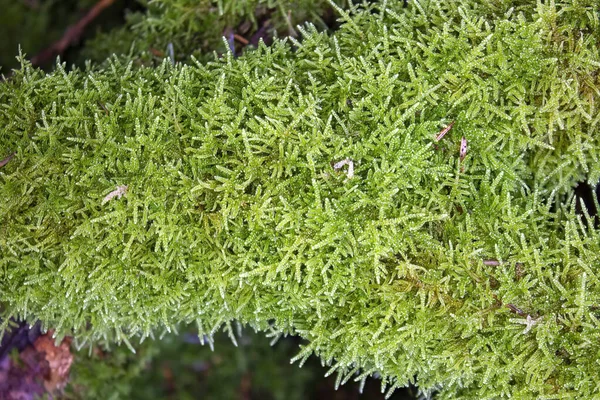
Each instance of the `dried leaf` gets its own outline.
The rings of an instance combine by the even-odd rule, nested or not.
[[[34,347],[37,352],[45,354],[45,359],[48,363],[49,368],[49,372],[44,378],[44,385],[47,391],[52,392],[63,389],[68,380],[70,368],[73,362],[73,356],[70,351],[71,338],[65,338],[58,347],[56,344],[49,331],[48,333],[38,338],[34,343]]]
[[[57,347],[51,336],[51,332],[40,336],[39,323],[30,328],[22,322],[19,327],[8,334],[0,345],[0,400],[34,400],[50,393],[50,399],[57,392],[61,391],[67,383],[70,367],[73,361],[73,357],[70,352],[71,339],[67,338]],[[15,351],[19,354],[16,358],[8,354]]]
[[[15,156],[16,152],[14,152],[2,160],[0,162],[0,167],[2,167],[4,166]]]
[[[450,124],[439,132],[435,139],[436,141],[440,141],[446,134],[446,133],[450,131],[455,123],[455,121],[452,121]]]
[[[467,152],[467,148],[468,144],[467,140],[464,136],[461,138],[460,153],[460,160],[463,161],[466,156]]]

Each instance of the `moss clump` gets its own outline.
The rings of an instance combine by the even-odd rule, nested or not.
[[[339,12],[345,22],[333,36],[309,27],[301,28],[302,39],[277,41],[235,59],[230,53],[210,61],[138,69],[114,59],[104,68],[68,71],[60,65],[48,75],[25,65],[0,88],[0,148],[17,153],[0,171],[0,288],[3,318],[39,319],[62,334],[73,334],[81,345],[103,339],[124,342],[187,322],[195,322],[201,334],[229,331],[234,320],[261,330],[298,334],[309,341],[296,358],[302,361],[314,352],[329,364],[341,382],[379,372],[386,391],[415,381],[424,392],[440,389],[439,398],[524,398],[591,397],[597,395],[600,379],[597,374],[600,232],[576,214],[571,190],[578,180],[599,181],[598,105],[599,29],[596,1],[536,3],[471,1],[374,4]],[[453,128],[437,143],[436,134],[454,120]],[[121,185],[124,192],[102,202]],[[458,152],[463,137],[468,142],[466,152]]]
[[[115,29],[90,41],[82,53],[82,57],[94,60],[101,61],[113,53],[135,61],[139,64],[150,65],[158,59],[170,56],[176,60],[188,60],[190,55],[194,55],[197,59],[208,59],[214,51],[225,52],[227,47],[243,47],[232,37],[234,33],[244,36],[253,44],[257,44],[259,38],[269,39],[275,36],[298,36],[297,24],[310,20],[319,28],[328,28],[327,23],[323,19],[332,9],[327,0],[258,0],[244,1],[222,0],[157,0],[152,2],[140,1],[148,9],[143,13],[139,12],[130,14],[126,25],[119,29]],[[337,0],[333,4],[340,6],[347,6],[347,0]],[[223,46],[223,35],[231,42],[227,46]]]

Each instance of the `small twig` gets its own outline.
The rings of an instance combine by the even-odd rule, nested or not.
[[[449,125],[440,131],[437,135],[435,139],[436,141],[440,141],[452,128],[455,123],[455,121],[452,121]]]
[[[247,39],[240,35],[236,33],[234,35],[234,39],[241,43],[241,44],[245,46],[249,44],[249,41]]]
[[[0,167],[2,167],[6,165],[7,163],[11,161],[11,159],[15,156],[16,152],[14,152],[2,160],[0,162]]]
[[[84,16],[74,25],[67,28],[61,39],[56,42],[31,59],[31,63],[35,66],[43,65],[49,60],[56,56],[64,53],[66,49],[74,43],[80,40],[84,30],[103,10],[113,4],[116,0],[99,0],[88,12],[85,16]]]
[[[506,307],[510,309],[513,312],[521,316],[525,316],[526,314],[524,311],[514,305],[509,303],[510,304],[506,304]]]

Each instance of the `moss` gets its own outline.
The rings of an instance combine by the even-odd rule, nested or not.
[[[81,58],[101,61],[111,54],[116,54],[140,64],[151,65],[156,61],[170,56],[176,60],[188,61],[191,54],[198,59],[208,59],[214,51],[225,52],[228,47],[237,47],[241,54],[244,46],[232,38],[234,33],[246,38],[254,47],[260,38],[269,40],[274,36],[298,36],[297,25],[306,21],[312,21],[319,29],[328,28],[328,21],[322,20],[331,13],[331,7],[326,0],[259,0],[245,1],[201,0],[159,0],[151,2],[142,2],[147,8],[146,12],[129,13],[127,25],[98,36],[89,42],[82,53]],[[227,36],[231,43],[223,46],[223,36]],[[347,2],[343,0],[337,0],[334,4],[345,6]]]
[[[386,391],[415,381],[424,392],[440,389],[440,398],[495,398],[508,395],[523,398],[590,397],[598,394],[596,375],[599,232],[576,214],[572,187],[582,179],[594,184],[600,179],[598,159],[598,18],[595,1],[538,3],[421,1],[404,8],[401,3],[363,5],[348,12],[338,9],[344,23],[335,34],[320,33],[310,25],[299,30],[303,38],[278,41],[235,58],[231,53],[207,62],[139,68],[115,58],[105,66],[67,72],[61,64],[48,75],[24,65],[0,90],[0,148],[17,154],[0,172],[0,289],[3,301],[2,316],[36,319],[83,344],[101,340],[125,342],[188,322],[196,322],[201,335],[230,329],[234,320],[258,329],[298,334],[309,342],[296,357],[298,361],[317,353],[343,381],[379,373]],[[119,186],[127,186],[126,194],[101,202]],[[454,125],[439,142],[434,138],[453,121]],[[466,139],[466,154],[458,152]]]

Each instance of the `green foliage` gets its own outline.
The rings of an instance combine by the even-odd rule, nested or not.
[[[270,346],[270,340],[260,335],[239,329],[236,333],[237,347],[232,344],[230,338],[223,334],[216,335],[214,343],[201,346],[197,336],[190,333],[177,336],[171,333],[160,340],[149,340],[136,347],[136,355],[124,346],[105,351],[96,348],[89,357],[85,349],[77,354],[70,378],[70,382],[65,399],[160,399],[164,398],[191,399],[203,398],[230,399],[243,397],[242,393],[247,392],[254,398],[280,400],[298,400],[311,398],[312,383],[323,375],[315,368],[301,368],[288,362],[296,350],[294,342],[289,340],[280,340],[274,347]]]
[[[327,0],[253,0],[249,1],[227,0],[157,0],[150,2],[139,0],[149,9],[144,13],[133,13],[128,16],[128,23],[120,29],[113,30],[104,35],[100,35],[89,43],[83,53],[82,57],[94,60],[103,60],[110,54],[126,55],[140,63],[151,65],[151,61],[161,57],[155,54],[169,55],[167,49],[170,43],[173,47],[173,55],[176,60],[188,60],[191,54],[200,59],[214,50],[225,51],[222,39],[227,30],[254,33],[259,29],[258,18],[263,19],[262,27],[282,36],[297,36],[297,25],[305,21],[311,21],[321,28],[327,28],[321,18],[330,6]],[[336,5],[345,6],[346,0],[335,0]],[[264,20],[270,21],[265,25]]]
[[[339,12],[345,22],[333,36],[309,26],[301,29],[302,41],[290,38],[234,58],[231,53],[209,62],[138,68],[114,59],[104,68],[68,71],[61,65],[47,75],[24,64],[11,80],[0,86],[0,150],[17,154],[0,172],[0,286],[2,317],[36,319],[85,345],[101,339],[124,343],[194,321],[202,335],[231,330],[234,320],[261,330],[298,334],[309,342],[296,357],[298,361],[317,353],[343,381],[379,373],[386,391],[415,381],[424,392],[440,389],[439,398],[588,398],[599,395],[598,358],[600,231],[576,214],[572,186],[584,178],[595,184],[600,178],[598,121],[599,18],[596,1],[533,2],[449,0],[374,4]],[[434,136],[454,120],[454,127],[437,143]],[[459,157],[460,138],[468,139],[467,157]],[[347,159],[353,163],[337,169],[336,163]],[[113,192],[126,184],[126,194]]]
[[[76,20],[79,13],[94,3],[93,0],[25,0],[20,1],[8,0],[0,0],[0,25],[2,33],[2,40],[0,40],[0,66],[5,74],[13,67],[18,67],[18,63],[14,57],[20,46],[26,53],[35,54],[61,37],[66,26]],[[56,21],[61,21],[61,24],[56,24]]]
[[[94,345],[93,351],[88,352],[86,348],[75,353],[75,359],[70,372],[69,381],[65,391],[61,398],[65,400],[84,399],[133,399],[141,389],[148,388],[143,384],[135,384],[147,374],[148,365],[161,354],[160,344],[169,346],[170,340],[162,343],[158,341],[148,341],[136,346],[136,354],[124,346],[111,348],[109,352]]]

